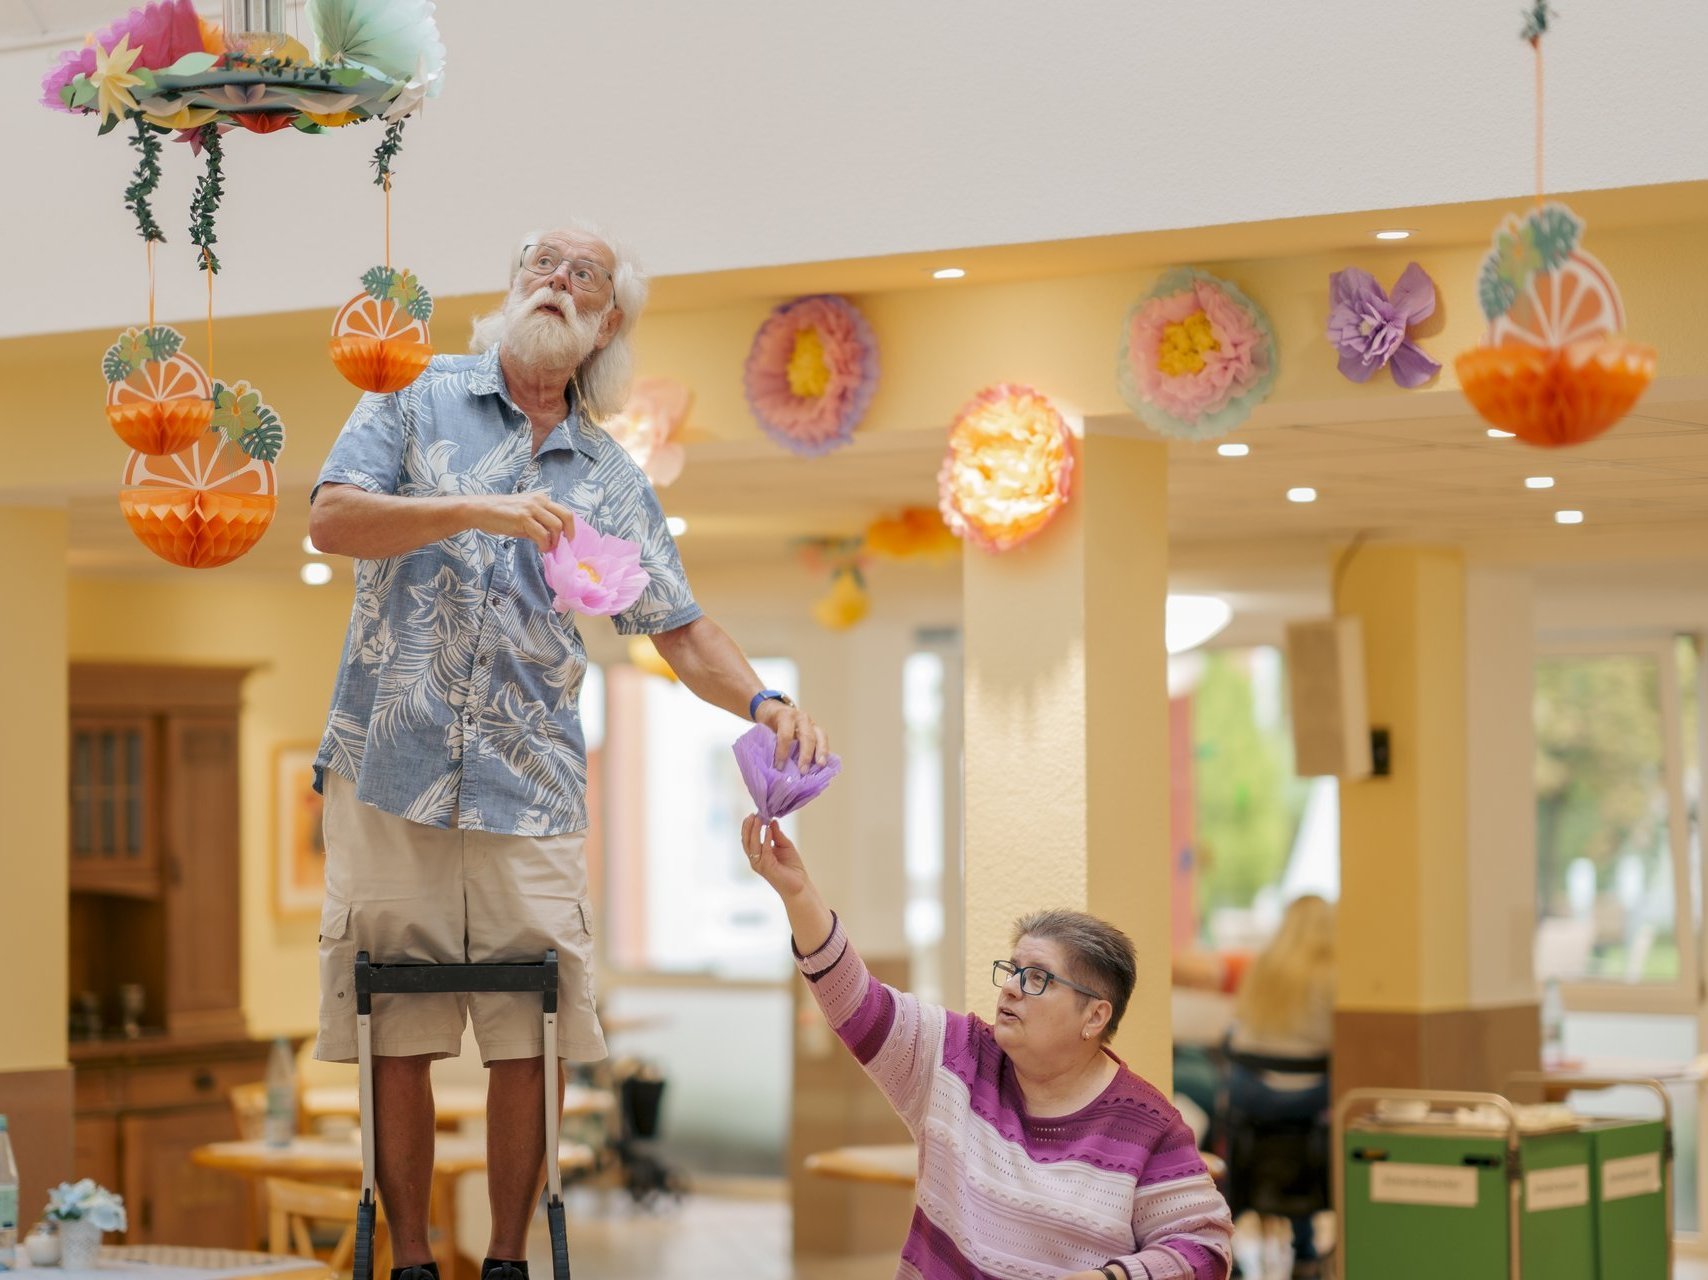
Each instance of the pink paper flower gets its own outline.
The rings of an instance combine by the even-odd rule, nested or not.
[[[130,47],[142,50],[134,66],[155,70],[170,66],[185,54],[205,51],[202,30],[192,0],[159,0],[133,10],[94,35],[84,47],[62,52],[43,80],[42,104],[52,109],[73,112],[62,100],[61,90],[79,75],[95,71],[95,45],[109,51],[128,35]]]
[[[554,607],[561,613],[573,612],[594,616],[612,616],[625,611],[640,598],[651,578],[641,562],[640,548],[636,544],[616,536],[600,534],[585,521],[577,517],[571,535],[561,535],[553,549],[541,554],[546,583],[554,590]]]
[[[822,455],[849,442],[875,391],[878,372],[876,340],[861,313],[845,299],[831,294],[801,297],[777,308],[756,333],[745,367],[745,389],[751,409],[765,433],[793,452],[806,456]]]
[[[1201,439],[1225,433],[1241,422],[1270,391],[1276,374],[1275,340],[1264,313],[1231,283],[1192,269],[1170,271],[1129,311],[1118,362],[1118,381],[1123,397],[1149,428],[1163,435]]]
[[[637,380],[621,412],[600,424],[642,468],[656,488],[667,487],[680,476],[685,460],[685,452],[678,440],[692,403],[692,392],[680,383],[663,376]]]

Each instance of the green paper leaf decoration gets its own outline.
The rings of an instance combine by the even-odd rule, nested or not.
[[[1518,289],[1500,274],[1497,256],[1492,253],[1485,258],[1478,280],[1478,293],[1479,303],[1486,318],[1491,322],[1506,314],[1516,300]]]
[[[132,69],[131,74],[135,76],[138,82],[137,88],[142,91],[135,96],[142,97],[151,96],[159,90],[154,71],[145,67],[137,66]]]
[[[276,413],[269,406],[262,406],[259,424],[241,436],[238,442],[239,446],[250,457],[270,463],[276,462],[282,450],[284,439],[284,427]]]
[[[118,124],[121,118],[120,116],[114,115],[105,118],[98,129],[97,136],[102,136],[112,131]]]
[[[170,326],[157,326],[143,331],[142,338],[149,351],[149,359],[157,362],[171,359],[181,350],[183,343],[183,336]]]
[[[201,74],[213,69],[219,61],[220,55],[204,52],[192,52],[183,55],[168,67],[160,69],[154,74],[159,75],[188,76]]]
[[[387,296],[415,320],[425,324],[430,318],[434,307],[432,297],[412,272],[402,270],[393,273],[393,279]]]
[[[134,371],[134,366],[125,359],[121,349],[122,343],[116,343],[103,354],[102,371],[105,381],[110,385],[123,381]]]
[[[371,297],[378,301],[386,301],[390,295],[395,279],[399,273],[394,269],[383,266],[375,266],[366,271],[361,278],[364,291]]]
[[[1562,205],[1550,204],[1530,215],[1525,222],[1525,236],[1540,261],[1543,270],[1553,270],[1563,265],[1577,246],[1583,226],[1582,221]]]
[[[97,95],[97,87],[84,75],[80,75],[72,81],[70,88],[70,95],[67,99],[69,105],[79,108],[84,107],[95,99]]]

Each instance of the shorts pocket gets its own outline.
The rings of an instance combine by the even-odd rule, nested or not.
[[[592,911],[584,899],[577,902],[583,929],[589,939],[593,939]]]
[[[335,1016],[354,1010],[353,989],[355,946],[350,927],[351,906],[348,902],[328,894],[324,900],[319,938],[319,957],[322,1000],[321,1005],[322,1017]]]

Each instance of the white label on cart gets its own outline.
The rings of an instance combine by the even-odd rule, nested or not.
[[[1612,1201],[1643,1195],[1659,1193],[1663,1190],[1660,1153],[1652,1152],[1644,1154],[1607,1160],[1602,1165],[1603,1179],[1601,1194],[1603,1201]]]
[[[1384,1162],[1375,1163],[1371,1169],[1370,1200],[1375,1203],[1474,1208],[1478,1202],[1478,1172],[1475,1168]]]
[[[1590,1196],[1590,1178],[1587,1164],[1527,1172],[1525,1176],[1525,1201],[1527,1211],[1531,1212],[1580,1207],[1588,1204]]]

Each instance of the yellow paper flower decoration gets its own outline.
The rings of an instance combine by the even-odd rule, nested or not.
[[[880,518],[867,527],[863,544],[872,554],[893,560],[948,559],[960,554],[960,539],[946,526],[939,510],[927,507],[906,508],[897,515]]]
[[[628,662],[644,673],[666,679],[673,683],[678,682],[679,678],[647,636],[634,636],[629,639],[627,649]]]
[[[104,122],[109,119],[120,118],[137,109],[137,103],[130,90],[143,81],[131,71],[142,52],[142,47],[130,48],[128,34],[109,51],[95,45],[95,69],[87,78],[97,89],[97,108]]]
[[[870,601],[860,574],[855,568],[836,572],[830,591],[811,606],[813,617],[822,626],[830,630],[847,630],[859,622],[869,613]]]
[[[1069,499],[1073,461],[1071,434],[1059,411],[1044,395],[1029,387],[1000,383],[981,392],[960,413],[950,431],[948,450],[939,474],[940,508],[948,529],[990,551],[1006,551],[1036,534],[1052,520]]]

